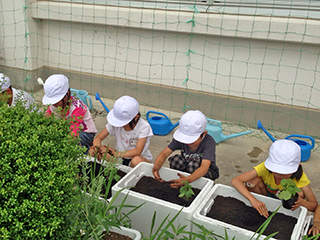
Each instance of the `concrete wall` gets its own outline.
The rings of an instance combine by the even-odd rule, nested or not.
[[[90,93],[98,92],[103,96],[115,99],[123,94],[129,94],[138,98],[141,104],[182,112],[187,108],[203,110],[208,117],[250,126],[254,126],[258,118],[264,121],[266,126],[279,130],[289,130],[293,133],[310,134],[316,136],[319,128],[320,71],[319,56],[320,30],[318,20],[306,19],[231,15],[188,11],[182,12],[141,9],[44,1],[27,1],[28,7],[24,12],[24,1],[17,0],[9,4],[1,0],[2,6],[19,17],[7,17],[7,11],[2,11],[2,32],[0,36],[4,58],[0,60],[3,69],[20,69],[23,75],[32,76],[28,87],[36,88],[35,77],[38,73],[44,78],[53,73],[64,72],[68,75],[73,88],[84,88]]]

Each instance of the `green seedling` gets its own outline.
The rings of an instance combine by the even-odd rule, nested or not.
[[[296,195],[296,193],[301,192],[301,188],[300,190],[295,184],[293,180],[289,178],[290,179],[282,179],[280,183],[282,185],[283,189],[284,190],[281,190],[278,196],[281,199],[285,200],[289,200],[291,197]]]
[[[180,193],[179,197],[185,197],[183,198],[190,199],[188,198],[192,197],[192,195],[196,195],[195,194],[192,189],[192,186],[187,182],[189,181],[185,181],[181,183],[185,184],[184,185],[180,187],[179,191]]]

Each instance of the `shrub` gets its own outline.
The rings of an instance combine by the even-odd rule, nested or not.
[[[73,139],[69,133],[69,123],[61,118],[44,116],[43,112],[36,110],[31,112],[20,104],[12,108],[2,103],[0,107],[0,156],[0,235],[0,239],[69,239],[77,234],[78,229],[75,214],[79,213],[80,202],[79,201],[81,192],[76,178],[78,162],[83,154],[83,150],[78,145],[79,139]]]

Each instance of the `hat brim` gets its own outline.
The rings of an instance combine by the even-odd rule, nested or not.
[[[107,118],[108,124],[109,122],[112,126],[117,127],[122,127],[129,123],[132,119],[126,120],[121,120],[117,119],[114,115],[114,113],[113,109],[108,113]]]
[[[269,171],[281,174],[290,174],[295,173],[298,169],[299,166],[296,167],[292,166],[286,166],[280,165],[270,161],[268,157],[264,164],[265,166]]]
[[[174,132],[173,137],[176,141],[182,142],[180,143],[190,144],[194,142],[199,138],[201,134],[193,135],[194,136],[187,135],[183,133],[182,132],[180,129],[178,129]]]
[[[45,95],[44,96],[42,100],[42,103],[45,105],[50,105],[50,104],[52,105],[57,103],[61,100],[62,100],[65,95],[66,94],[60,94],[54,97],[49,97]]]

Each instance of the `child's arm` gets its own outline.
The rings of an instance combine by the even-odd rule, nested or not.
[[[203,159],[199,168],[196,169],[193,173],[188,176],[184,176],[184,175],[178,173],[179,179],[172,180],[171,182],[173,182],[170,186],[174,188],[178,188],[184,185],[182,182],[188,181],[188,183],[190,183],[200,178],[206,174],[209,169],[211,162],[210,160]]]
[[[313,233],[311,234],[315,235],[320,233],[320,205],[318,205],[318,207],[316,209],[314,214],[313,225],[309,231],[308,234],[309,234]]]
[[[253,170],[244,173],[236,177],[231,181],[232,185],[236,188],[239,193],[240,193],[249,200],[253,208],[255,208],[259,213],[259,214],[265,216],[263,217],[268,217],[269,214],[268,213],[266,206],[263,202],[258,201],[250,192],[245,186],[244,183],[256,177],[258,177],[257,171],[255,169],[251,169]]]
[[[307,207],[308,211],[315,211],[315,210],[318,205],[316,198],[310,186],[310,184],[309,184],[306,186],[301,188],[303,193],[304,197],[300,197],[297,199],[299,200],[294,203],[296,204],[292,206],[292,210],[294,210],[301,206]]]
[[[168,147],[165,148],[165,149],[161,151],[159,155],[158,155],[156,159],[152,170],[153,174],[156,179],[161,180],[159,173],[159,171],[164,163],[166,159],[173,151]]]
[[[93,146],[96,147],[100,147],[103,140],[109,135],[109,130],[108,132],[107,128],[105,128],[94,138],[93,142]]]

